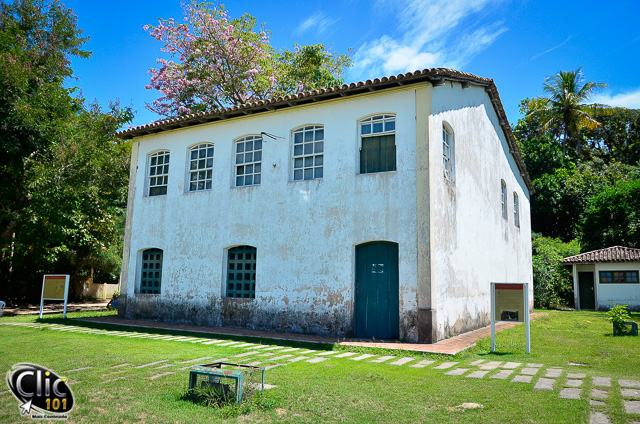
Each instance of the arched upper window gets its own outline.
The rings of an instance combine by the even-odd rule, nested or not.
[[[502,212],[502,216],[504,219],[508,219],[507,210],[507,191],[506,184],[504,180],[501,180],[501,196]]]
[[[396,167],[395,121],[395,115],[387,114],[381,114],[364,119],[359,122],[361,140],[360,153],[360,174],[374,173],[378,172],[395,171]]]
[[[445,179],[453,182],[455,175],[455,159],[454,152],[455,142],[453,129],[445,122],[443,124],[443,157],[444,175]]]
[[[188,187],[190,192],[205,190],[210,190],[212,187],[212,173],[213,167],[214,145],[211,143],[202,143],[189,148],[189,162]]]
[[[167,193],[169,166],[170,152],[167,150],[162,150],[149,155],[148,195],[149,196],[165,195]]]
[[[162,271],[163,253],[161,249],[153,248],[151,249],[147,249],[142,252],[142,256],[140,282],[140,293],[149,294],[160,294],[161,290]]]
[[[514,220],[515,226],[519,228],[520,227],[519,212],[519,200],[518,196],[515,191],[513,194],[514,210]]]
[[[323,163],[324,141],[324,126],[320,125],[310,125],[294,130],[292,134],[293,138],[293,152],[292,156],[293,164],[293,181],[299,181],[323,178]]]
[[[261,181],[262,140],[261,136],[252,136],[254,135],[241,138],[235,141],[235,186],[239,187],[256,185],[260,185]]]

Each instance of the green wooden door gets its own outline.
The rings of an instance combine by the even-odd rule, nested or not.
[[[579,272],[578,276],[580,303],[580,309],[595,309],[594,279],[594,274],[591,272]]]
[[[399,288],[398,265],[398,244],[390,242],[371,242],[356,246],[355,311],[355,318],[354,333],[356,337],[388,339],[399,339]]]

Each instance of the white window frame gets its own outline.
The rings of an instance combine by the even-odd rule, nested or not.
[[[234,170],[233,187],[244,187],[257,186],[261,184],[262,145],[263,141],[261,135],[247,135],[234,140]],[[251,177],[251,184],[246,184],[247,177]],[[251,142],[251,150],[247,152],[246,147]],[[256,149],[256,142],[260,141],[260,148]],[[251,172],[247,172],[247,167],[251,167]],[[242,167],[242,175],[237,174]],[[238,184],[239,180],[243,183]],[[249,158],[247,155],[251,155]]]
[[[508,220],[507,201],[507,191],[506,182],[503,180],[501,180],[501,194],[502,214],[502,218],[506,220]]]
[[[449,123],[443,122],[443,156],[444,178],[451,182],[455,182],[455,139],[454,132]]]
[[[324,178],[324,153],[325,127],[321,124],[308,124],[292,130],[291,135],[291,181],[296,182],[301,181],[318,180]],[[312,139],[307,139],[307,134],[312,134]],[[310,178],[307,178],[309,171],[311,174]],[[298,134],[301,134],[298,141]]]
[[[362,118],[357,121],[358,127],[358,135],[357,174],[360,175],[365,175],[374,174],[380,172],[395,172],[397,169],[397,154],[395,160],[395,170],[387,171],[361,172],[361,165],[360,157],[363,146],[363,139],[373,137],[388,135],[394,135],[394,144],[397,148],[395,137],[396,131],[396,114],[390,113],[380,112]],[[374,129],[376,124],[381,124],[381,128],[378,130]],[[364,128],[369,125],[370,126],[369,131],[365,133]],[[388,128],[390,126],[393,128]]]
[[[513,193],[514,205],[514,222],[516,227],[520,229],[519,202],[519,197],[516,192]]]
[[[186,184],[187,192],[191,192],[208,191],[212,189],[212,176],[214,164],[215,148],[214,143],[208,142],[201,142],[188,148],[187,165],[187,179]],[[195,152],[197,157],[192,157]],[[200,153],[204,151],[204,156]]]
[[[148,154],[147,188],[146,193],[148,197],[162,196],[167,194],[168,186],[168,179],[170,167],[170,150],[162,149]],[[152,194],[152,190],[155,188],[161,188],[164,187],[164,193],[160,193]],[[158,164],[160,158],[162,158],[162,164]],[[161,183],[157,183],[159,179]]]

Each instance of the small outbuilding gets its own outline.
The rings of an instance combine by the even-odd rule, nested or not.
[[[640,310],[640,249],[618,246],[606,248],[564,258],[561,263],[573,266],[573,283],[576,309],[586,309],[607,310],[617,304],[627,304],[630,310]]]

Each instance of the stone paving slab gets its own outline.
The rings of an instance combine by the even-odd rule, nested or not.
[[[117,365],[110,367],[113,368],[117,368],[124,367],[130,365],[129,363],[125,363]]]
[[[286,365],[288,364],[271,364],[273,365],[269,365],[265,366],[265,370],[269,370],[277,367]]]
[[[459,363],[457,362],[450,361],[448,362],[444,362],[441,364],[433,368],[436,369],[446,369],[450,368],[455,365]]]
[[[263,357],[267,357],[275,355],[275,353],[271,352],[266,352],[268,353],[263,353],[257,356]]]
[[[289,349],[284,349],[280,351],[280,353],[291,352],[298,351],[302,349],[300,348],[287,348]]]
[[[297,353],[303,355],[313,354],[317,354],[319,352],[315,350],[305,350],[307,351],[299,352]]]
[[[569,399],[580,399],[581,389],[579,388],[563,388],[560,392],[559,396],[560,398]]]
[[[159,374],[149,377],[149,379],[154,380],[161,377],[168,375],[174,374],[176,372],[167,372]]]
[[[486,361],[482,359],[478,360],[477,360],[470,363],[471,366],[476,366],[483,363],[484,362]]]
[[[288,361],[294,363],[302,360],[309,359],[309,357],[307,356],[299,356],[294,358],[288,359]]]
[[[202,357],[180,362],[183,364],[193,363],[203,361],[205,361],[209,359],[212,359],[213,357],[208,356],[206,357]]]
[[[551,368],[546,370],[545,377],[550,378],[555,378],[560,377],[563,371],[563,369],[557,368]]]
[[[337,351],[324,351],[326,352],[321,352],[316,355],[320,356],[325,356],[332,355],[338,353]]]
[[[377,363],[381,363],[391,359],[396,358],[396,356],[392,356],[386,355],[388,356],[382,356],[378,358],[372,360],[369,362]]]
[[[244,348],[252,346],[254,346],[254,349],[256,349],[259,347],[254,344],[256,343],[244,343],[237,346],[235,347],[240,348]]]
[[[337,358],[342,358],[356,355],[359,353],[353,352],[347,352],[340,354],[334,357]]]
[[[157,367],[154,367],[154,369],[159,369],[171,367],[176,366],[175,364],[164,364],[166,365],[161,365]]]
[[[539,368],[524,367],[520,372],[521,374],[526,375],[530,375],[532,376],[536,374],[539,370]]]
[[[109,379],[102,382],[99,384],[103,384],[127,378],[128,377],[124,376],[122,377],[115,378],[113,379]]]
[[[590,405],[595,406],[601,406],[605,405],[605,402],[597,400],[591,399],[590,401]]]
[[[205,345],[208,345],[220,343],[223,341],[221,340],[212,340],[210,341],[204,342],[201,344]]]
[[[410,365],[410,367],[417,368],[422,368],[434,363],[436,361],[430,360],[422,360],[418,362],[418,363]]]
[[[586,374],[582,373],[568,373],[567,376],[567,378],[572,379],[582,379],[586,378]]]
[[[543,367],[543,364],[537,363],[527,363],[526,366],[532,368],[539,368]]]
[[[323,357],[317,357],[319,356],[312,358],[306,361],[306,362],[311,363],[318,363],[326,360],[329,358]]]
[[[590,424],[611,424],[611,422],[608,417],[604,414],[603,413],[595,411],[591,413],[590,420]]]
[[[87,367],[83,367],[69,370],[61,372],[63,374],[71,372],[81,371],[85,370],[94,368],[90,366],[89,366]]]
[[[533,377],[528,375],[517,375],[510,381],[513,383],[529,383],[531,382]]]
[[[445,373],[445,375],[455,376],[459,376],[463,374],[468,371],[469,371],[469,368],[456,368]]]
[[[491,376],[490,377],[490,378],[497,379],[506,379],[514,372],[513,370],[505,369],[506,370],[501,370],[497,373]]]
[[[502,366],[502,361],[490,361],[490,362],[483,364],[482,364],[478,367],[482,370],[492,370],[498,368],[501,364]]]
[[[640,388],[640,381],[628,380],[619,380],[618,382],[621,387],[634,388]]]
[[[488,370],[478,370],[480,371],[475,371],[467,375],[466,374],[466,378],[482,378],[490,371]]]
[[[566,381],[565,386],[570,387],[579,387],[582,385],[583,381],[583,380],[574,379],[570,379]]]
[[[553,390],[553,387],[556,380],[555,379],[547,378],[540,378],[534,387],[534,390]]]
[[[284,349],[284,347],[282,346],[270,346],[272,347],[268,347],[264,349],[262,350],[264,351],[269,351],[273,350]]]
[[[220,343],[216,346],[229,346],[238,344],[240,342],[231,341],[230,342]]]
[[[254,350],[252,351],[251,351],[236,355],[232,356],[235,358],[240,358],[248,356],[251,356],[259,353],[262,351],[258,351]]]
[[[510,369],[514,369],[522,365],[522,363],[516,362],[507,362],[500,368]]]
[[[409,357],[405,357],[393,362],[389,363],[389,365],[399,366],[415,360],[415,358]]]
[[[610,387],[611,385],[611,378],[609,377],[593,377],[593,385],[598,386]]]
[[[207,341],[211,340],[210,339],[204,338],[200,338],[190,341],[190,343],[201,343]]]
[[[630,400],[626,400],[625,399],[624,404],[625,409],[628,414],[640,414],[640,401]]]
[[[623,397],[640,398],[640,390],[636,389],[632,389],[624,388],[620,390]]]
[[[363,354],[361,355],[356,357],[350,358],[351,360],[358,361],[372,357],[376,356],[378,355],[370,354]]]
[[[606,391],[593,388],[591,391],[591,398],[600,399],[604,399],[608,398],[608,392]]]
[[[205,341],[207,339],[203,339],[195,337],[190,337],[192,338],[187,338],[179,340],[180,341],[184,342],[197,341],[201,340]]]
[[[106,377],[111,376],[116,374],[120,374],[124,372],[126,372],[126,370],[122,369],[124,370],[121,370],[101,375],[102,377]]]
[[[162,360],[150,363],[140,365],[132,367],[138,369],[147,367],[159,364],[164,362],[168,362],[168,358],[167,360]]]
[[[283,355],[267,359],[270,361],[276,361],[293,357],[295,355],[289,354],[285,354],[287,355]]]

